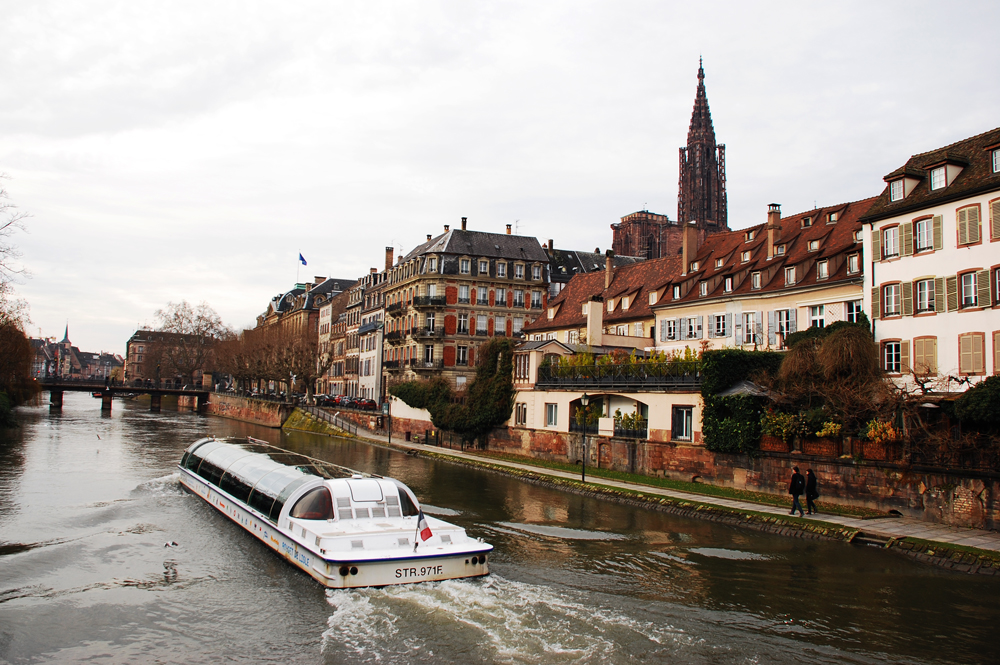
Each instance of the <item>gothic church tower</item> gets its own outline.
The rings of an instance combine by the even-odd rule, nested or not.
[[[704,82],[705,76],[701,60],[699,58],[698,83],[696,96],[688,133],[687,146],[679,149],[679,177],[677,221],[682,224],[693,222],[701,229],[709,232],[728,231],[725,162],[725,145],[717,145]]]

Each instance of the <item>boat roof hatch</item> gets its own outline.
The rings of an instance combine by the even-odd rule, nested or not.
[[[379,502],[383,500],[383,494],[381,486],[378,480],[372,479],[362,479],[352,478],[347,481],[354,502]]]

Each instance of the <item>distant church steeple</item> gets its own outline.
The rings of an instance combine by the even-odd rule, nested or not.
[[[62,344],[71,344],[71,343],[68,336],[68,324],[67,322],[66,326],[63,340],[59,343]]]
[[[728,222],[725,165],[725,145],[717,145],[704,82],[705,75],[701,58],[699,58],[698,83],[686,146],[679,149],[678,223],[695,222],[699,228],[710,232],[728,230]]]

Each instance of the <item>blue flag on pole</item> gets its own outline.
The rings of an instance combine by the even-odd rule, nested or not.
[[[302,265],[307,265],[307,261],[304,258],[301,253],[299,253],[298,258]]]

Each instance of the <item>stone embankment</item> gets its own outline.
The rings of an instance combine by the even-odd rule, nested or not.
[[[274,428],[280,428],[295,408],[291,405],[282,403],[243,397],[212,393],[205,411],[209,414]]]

